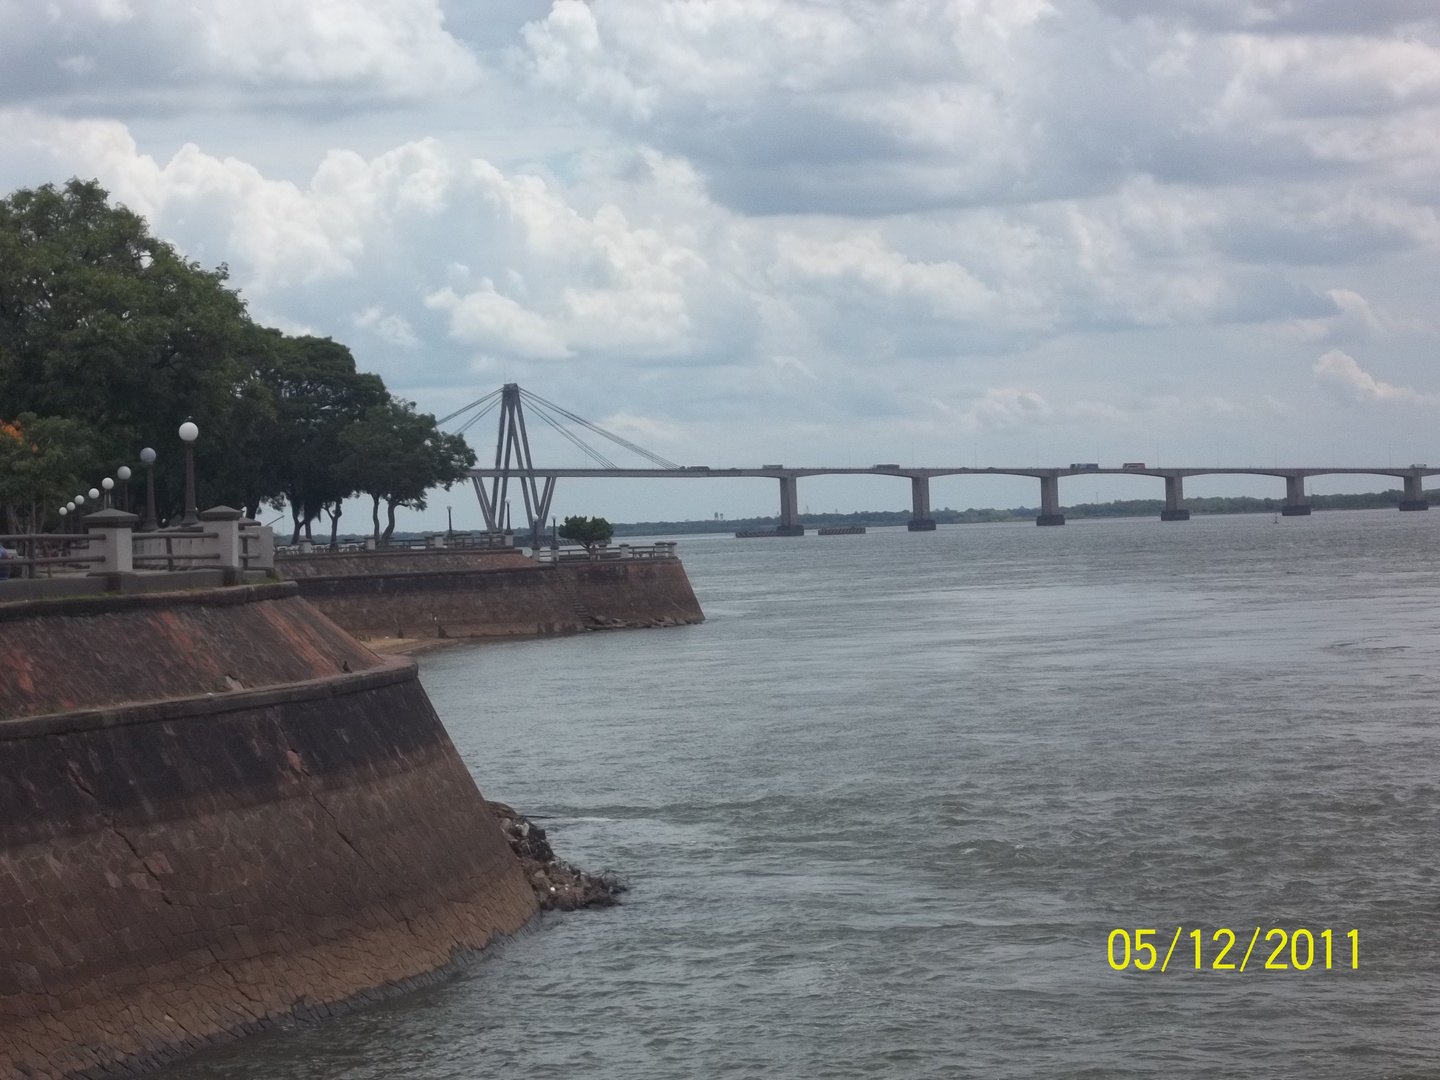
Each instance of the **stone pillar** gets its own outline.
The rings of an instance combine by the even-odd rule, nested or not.
[[[1058,484],[1058,476],[1054,474],[1040,476],[1041,490],[1041,513],[1036,519],[1036,524],[1042,526],[1056,526],[1065,524],[1064,515],[1059,512]]]
[[[114,509],[105,509],[84,516],[84,524],[90,540],[88,554],[101,556],[103,561],[90,564],[89,574],[131,573],[134,569],[133,556],[132,530],[139,521],[138,516]]]
[[[929,484],[929,476],[911,476],[912,492],[912,518],[907,524],[908,531],[935,531],[936,525],[931,514]]]
[[[1281,510],[1282,516],[1307,516],[1311,514],[1311,507],[1307,500],[1305,489],[1305,476],[1301,475],[1286,475],[1286,482],[1287,488],[1285,501]]]
[[[1161,521],[1173,521],[1188,520],[1191,512],[1184,506],[1183,487],[1183,477],[1179,475],[1169,476],[1168,474],[1165,478],[1165,506],[1161,514]]]
[[[214,549],[207,543],[201,546],[204,551],[217,550],[220,556],[215,565],[226,568],[242,568],[240,533],[240,521],[244,516],[242,512],[227,506],[219,505],[201,512],[197,516],[204,530],[217,532]]]
[[[806,531],[799,521],[798,504],[798,484],[796,476],[781,476],[779,480],[780,488],[780,522],[775,531],[777,536],[802,536]]]
[[[1411,475],[1403,476],[1404,490],[1404,495],[1399,505],[1400,511],[1421,511],[1428,510],[1428,502],[1425,498],[1423,486],[1423,476],[1418,473]]]

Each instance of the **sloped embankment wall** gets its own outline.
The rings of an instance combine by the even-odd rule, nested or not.
[[[293,1014],[324,1014],[437,977],[498,935],[518,930],[535,912],[534,895],[415,676],[413,662],[377,658],[320,617],[287,584],[179,597],[120,597],[89,602],[89,609],[0,610],[0,654],[23,658],[24,681],[0,668],[0,700],[9,719],[0,720],[0,1076],[98,1075],[150,1063]],[[49,651],[74,641],[101,659],[116,650],[139,666],[164,655],[160,668],[126,682],[111,671],[47,686]],[[224,654],[241,627],[261,630],[232,657]],[[165,690],[168,700],[123,704],[137,690]],[[25,701],[76,707],[36,716]],[[244,688],[210,692],[216,672]],[[263,685],[267,668],[285,678]]]
[[[700,623],[704,617],[683,565],[678,559],[645,559],[627,561],[560,564],[556,572],[568,576],[579,603],[601,620],[641,626],[657,623]]]
[[[430,569],[431,563],[423,555],[413,563],[398,562],[383,570],[375,563],[359,572],[300,577],[301,593],[329,618],[360,638],[503,637],[570,632],[597,626],[646,626],[700,623],[704,617],[682,564],[678,559],[644,559],[541,565],[524,558],[523,564],[491,569]],[[287,561],[279,572],[290,574]]]

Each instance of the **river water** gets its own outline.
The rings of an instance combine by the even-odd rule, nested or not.
[[[1440,515],[1371,511],[1272,521],[1271,516],[1074,522],[1060,529],[1008,524],[788,539],[688,538],[680,549],[708,619],[703,626],[457,647],[422,658],[422,679],[483,791],[543,820],[561,857],[622,873],[632,888],[620,909],[547,917],[451,983],[326,1024],[271,1034],[184,1062],[167,1075],[216,1080],[343,1080],[574,1077],[1386,1077],[1440,1075],[1440,726]],[[1106,943],[1113,929],[1151,929],[1167,970],[1112,969]],[[1311,930],[1318,958],[1308,970],[1265,968],[1271,928]],[[1219,927],[1239,939],[1216,971]],[[1324,969],[1324,929],[1332,929],[1333,967]],[[1261,934],[1242,974],[1238,965],[1257,926]],[[1193,929],[1202,928],[1202,970],[1196,970]]]

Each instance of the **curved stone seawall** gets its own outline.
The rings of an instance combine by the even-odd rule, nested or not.
[[[358,552],[343,554],[324,552],[285,555],[280,558],[282,576],[293,579],[303,578],[452,570],[482,570],[512,568],[534,568],[536,563],[517,549],[493,550],[432,549],[421,550]]]
[[[298,579],[302,595],[333,621],[360,638],[501,637],[570,632],[599,627],[674,625],[703,622],[704,616],[679,559],[643,559],[540,565],[520,556],[520,564],[501,568],[433,569],[429,556],[422,554],[410,562],[408,556],[391,556],[389,564],[374,562],[362,570],[319,576],[310,565]],[[291,574],[287,560],[279,565],[279,573]]]
[[[536,912],[534,894],[421,687],[412,661],[378,659],[321,617],[284,584],[177,597],[129,597],[0,607],[0,654],[21,656],[31,689],[0,667],[0,701],[10,719],[0,720],[0,1076],[58,1077],[120,1073],[292,1015],[322,1015],[438,977],[495,937],[518,929]],[[34,681],[48,659],[36,650],[83,640],[99,657],[118,649],[138,666],[164,654],[158,670],[130,682],[74,678],[59,693]],[[17,717],[26,700],[54,700],[81,701],[67,712]],[[266,634],[226,661],[226,636],[241,626]],[[124,703],[134,686],[167,688],[169,700]],[[211,691],[216,672],[246,688]],[[288,676],[257,687],[267,666]]]

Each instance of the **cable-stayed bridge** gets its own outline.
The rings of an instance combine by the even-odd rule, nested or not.
[[[1093,462],[1051,467],[906,467],[896,464],[850,467],[763,465],[752,468],[678,465],[510,382],[440,420],[444,424],[465,417],[456,432],[465,432],[498,410],[494,464],[472,468],[470,475],[488,531],[505,530],[510,481],[519,483],[529,530],[537,545],[549,518],[556,481],[560,478],[644,478],[669,479],[762,478],[778,480],[780,498],[778,536],[800,536],[805,531],[799,520],[798,479],[818,475],[880,475],[909,479],[912,502],[911,532],[935,530],[930,501],[930,481],[933,477],[963,475],[1004,475],[1030,477],[1040,482],[1040,508],[1037,525],[1064,525],[1059,492],[1061,477],[1106,475],[1151,476],[1165,481],[1165,503],[1160,519],[1167,521],[1187,520],[1191,514],[1184,504],[1183,483],[1186,477],[1208,475],[1264,475],[1285,480],[1284,517],[1311,514],[1305,483],[1312,476],[1356,474],[1396,477],[1403,482],[1403,494],[1398,508],[1403,511],[1428,510],[1422,479],[1440,471],[1423,463],[1400,467],[1161,467],[1133,461],[1116,468],[1103,468]],[[526,424],[526,411],[585,453],[597,467],[573,468],[536,466],[532,457]],[[580,432],[602,439],[647,461],[644,467],[620,467],[608,455],[617,451],[596,449]]]

